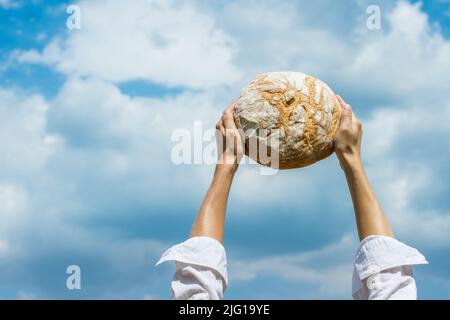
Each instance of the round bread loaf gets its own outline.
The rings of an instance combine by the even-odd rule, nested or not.
[[[332,90],[323,82],[311,76],[296,72],[272,72],[262,74],[256,77],[241,91],[241,95],[236,104],[235,119],[238,129],[242,129],[241,133],[245,142],[245,151],[248,156],[261,164],[280,169],[298,168],[307,166],[327,157],[333,153],[333,141],[340,121],[341,107]],[[267,149],[268,155],[273,159],[274,151],[278,157],[278,161],[268,163],[262,160],[260,153],[250,150],[249,146],[255,145],[249,141],[256,141],[258,150],[263,147]]]

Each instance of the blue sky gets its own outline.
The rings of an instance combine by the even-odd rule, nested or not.
[[[450,298],[450,187],[450,126],[446,120],[450,117],[450,1],[430,1],[250,1],[104,1],[96,0],[75,2],[0,0],[0,269],[0,298],[125,299],[165,299],[170,297],[170,280],[174,269],[172,265],[153,267],[159,256],[168,247],[186,238],[214,169],[212,165],[175,165],[171,160],[171,134],[177,129],[193,129],[194,121],[201,121],[204,128],[212,128],[221,112],[251,78],[259,72],[282,70],[300,71],[317,76],[348,101],[364,124],[363,154],[368,174],[399,239],[418,248],[431,264],[415,268],[420,299]],[[229,260],[230,285],[225,298],[324,299],[349,299],[353,256],[358,244],[349,193],[334,155],[310,167],[263,176],[255,164],[240,167],[230,197],[225,244]],[[82,290],[67,290],[65,269],[72,264],[81,266]],[[373,3],[381,6],[381,30],[366,29],[366,8]],[[81,9],[81,30],[66,29],[67,5],[76,3]]]

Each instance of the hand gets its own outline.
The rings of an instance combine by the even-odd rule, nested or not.
[[[336,96],[342,108],[342,112],[340,124],[334,143],[335,152],[340,162],[341,167],[344,171],[353,202],[353,206],[355,211],[356,223],[360,240],[372,235],[379,235],[393,237],[392,230],[380,204],[370,184],[361,161],[361,153],[362,127],[361,122],[357,119],[350,106],[346,104],[340,96]]]
[[[238,165],[243,155],[244,151],[243,141],[234,121],[234,117],[235,103],[232,103],[223,113],[220,119],[216,125],[216,138],[218,154],[218,165],[223,165],[230,168],[234,171],[237,170]]]
[[[362,124],[356,117],[351,108],[340,96],[336,96],[342,108],[342,112],[340,124],[334,142],[334,146],[335,152],[339,160],[341,166],[344,170],[354,165],[359,165],[361,162],[361,158],[360,154],[362,137]]]

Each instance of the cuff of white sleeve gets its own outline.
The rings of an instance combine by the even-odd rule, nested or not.
[[[425,258],[418,250],[407,245],[391,237],[383,236],[369,236],[362,240],[356,254],[353,276],[353,293],[354,293],[360,290],[362,285],[361,281],[372,275],[391,268],[409,265],[426,264],[428,263]]]
[[[206,267],[218,273],[224,282],[226,288],[228,284],[227,265],[227,261],[225,249],[221,243],[212,238],[203,236],[201,237],[194,237],[187,240],[170,248],[164,253],[156,264],[156,266],[164,262],[169,261],[181,262],[181,263]]]

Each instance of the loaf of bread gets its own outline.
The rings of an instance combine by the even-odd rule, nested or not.
[[[334,152],[333,141],[340,121],[341,107],[333,92],[325,83],[311,76],[296,72],[272,72],[262,74],[256,77],[243,89],[237,102],[234,116],[238,129],[241,129],[245,143],[245,152],[252,159],[264,165],[279,169],[285,169],[305,167],[327,157]],[[272,157],[277,154],[278,161],[262,161],[259,151],[250,150],[251,141],[257,142],[258,148],[266,147],[268,154]]]

